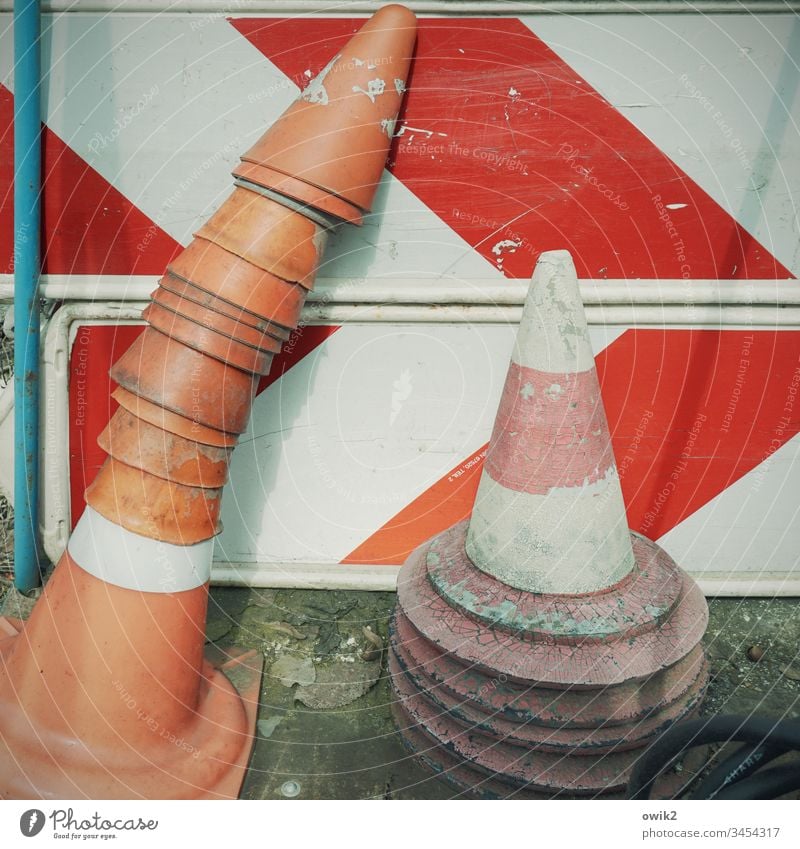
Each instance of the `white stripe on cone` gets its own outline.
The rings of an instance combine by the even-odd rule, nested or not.
[[[192,545],[182,546],[156,540],[136,534],[112,522],[87,506],[69,540],[68,551],[73,560],[83,569],[103,581],[123,588],[147,592],[172,593],[195,589],[207,583],[210,578],[214,541],[210,539]]]
[[[632,568],[634,562],[619,478],[613,456],[575,270],[568,251],[544,253],[538,262],[527,298],[490,447],[467,534],[466,552],[477,567],[507,584],[531,592],[572,594],[598,591],[619,582]],[[570,424],[571,415],[591,424],[581,432]]]
[[[594,368],[594,357],[589,338],[584,308],[572,259],[567,250],[545,252],[539,256],[527,295],[519,328],[511,357],[513,363],[545,372],[561,373],[584,372]]]

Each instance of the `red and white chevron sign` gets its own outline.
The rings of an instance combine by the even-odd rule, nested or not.
[[[410,87],[374,213],[361,229],[350,228],[335,239],[320,274],[355,292],[376,282],[402,299],[404,285],[423,288],[412,308],[335,311],[322,297],[317,314],[330,317],[295,336],[262,384],[249,430],[234,455],[217,552],[222,577],[225,562],[302,576],[315,564],[338,564],[330,580],[398,565],[417,544],[469,514],[516,331],[505,306],[490,303],[508,279],[528,278],[540,251],[567,248],[584,280],[629,281],[648,303],[590,309],[592,338],[631,527],[659,542],[687,568],[737,587],[760,578],[776,591],[793,577],[800,544],[797,522],[800,330],[793,311],[755,306],[747,293],[769,291],[779,304],[797,296],[798,245],[794,204],[800,145],[785,55],[790,29],[784,16],[644,16],[422,19]],[[330,19],[113,14],[54,17],[45,134],[45,273],[56,279],[155,277],[230,189],[231,165],[359,25],[354,19]],[[95,441],[114,408],[106,369],[142,328],[76,319],[69,335],[69,503],[47,513],[49,522],[80,516],[83,491],[105,457]],[[10,49],[3,42],[0,123],[4,140],[11,139]],[[12,267],[11,192],[0,208],[0,262]],[[684,306],[718,279],[727,303]],[[459,292],[458,309],[437,308],[445,288]],[[0,148],[5,187],[12,179],[10,146]]]

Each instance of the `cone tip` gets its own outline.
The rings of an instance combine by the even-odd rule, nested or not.
[[[512,357],[518,365],[556,373],[570,373],[590,369],[594,363],[578,281],[571,255],[567,250],[546,251],[539,256],[526,299]]]
[[[577,276],[572,258],[570,252],[564,249],[541,252],[537,261],[534,274],[547,271],[546,266],[550,266],[554,269],[560,269],[564,272],[573,276]]]
[[[412,28],[416,29],[416,15],[408,8],[400,4],[390,4],[380,8],[370,19],[371,24],[379,24],[387,29],[392,28]]]

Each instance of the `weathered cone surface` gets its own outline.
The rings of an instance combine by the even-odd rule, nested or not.
[[[98,438],[98,445],[116,460],[159,477],[189,486],[197,486],[207,488],[221,488],[227,480],[228,464],[232,449],[207,445],[179,436],[141,419],[120,407],[111,419],[108,425]]]
[[[221,488],[211,489],[195,486],[187,486],[128,465],[112,457],[108,458],[85,493],[86,503],[102,516],[134,533],[153,539],[180,545],[189,545],[209,539],[218,533],[221,498]]]
[[[258,376],[229,365],[171,338],[149,326],[110,370],[111,377],[128,391],[181,416],[211,428],[237,434],[244,432],[248,423],[251,404],[257,387]],[[189,379],[175,380],[176,374],[188,376]]]
[[[176,341],[224,364],[239,369],[249,376],[267,374],[271,368],[272,354],[234,339],[172,311],[152,301],[146,308],[142,315],[152,327]],[[281,346],[280,340],[275,340],[272,347],[279,350]]]
[[[226,304],[262,321],[271,321],[289,329],[297,325],[307,292],[305,288],[275,276],[252,264],[219,246],[199,238],[193,241],[184,252],[172,262],[161,285],[173,291],[177,291],[170,278],[175,277],[213,297],[207,304],[219,310]]]
[[[112,396],[121,406],[141,419],[165,431],[185,438],[200,444],[221,447],[235,447],[239,435],[204,426],[191,419],[169,411],[164,408],[130,392],[119,385],[112,393]]]
[[[197,233],[197,237],[217,245],[258,267],[284,280],[300,284],[311,289],[326,241],[325,230],[301,214],[252,191],[236,188],[231,196]]]
[[[422,545],[409,558],[399,575],[398,604],[392,626],[389,667],[396,696],[395,713],[404,742],[425,764],[465,792],[489,796],[593,796],[623,793],[632,767],[644,747],[671,724],[697,712],[709,677],[700,641],[707,625],[707,605],[698,587],[657,544],[627,529],[621,492],[572,260],[566,252],[553,252],[540,257],[523,315],[472,516]]]
[[[243,163],[233,174],[254,183],[273,189],[346,220],[360,224],[363,213],[370,210],[394,132],[395,122],[401,105],[416,37],[416,19],[406,7],[391,4],[379,10],[309,84],[301,96],[259,141],[242,157]]]
[[[277,325],[266,322],[261,322],[263,329],[243,320],[242,316],[234,317],[207,307],[185,295],[179,294],[165,288],[160,287],[151,295],[154,302],[184,317],[232,338],[268,352],[276,352],[275,342],[281,343],[290,337],[290,331],[282,329]]]
[[[86,493],[86,508],[28,624],[0,617],[0,798],[232,798],[238,795],[252,748],[263,659],[261,654],[213,651],[204,661],[204,630],[214,542],[230,453],[247,425],[258,381],[299,323],[301,309],[317,273],[328,229],[346,220],[356,220],[382,172],[391,131],[379,129],[378,116],[394,117],[399,107],[413,39],[413,14],[390,6],[367,23],[352,43],[366,56],[401,57],[388,69],[400,75],[387,97],[371,88],[357,98],[340,95],[325,111],[299,109],[300,118],[283,122],[273,138],[284,151],[301,152],[300,173],[293,176],[294,163],[278,156],[282,180],[295,181],[305,193],[324,165],[333,176],[332,190],[347,189],[353,198],[340,199],[323,186],[319,209],[303,205],[259,182],[268,169],[256,164],[253,182],[237,180],[233,193],[168,269],[144,315],[149,325],[111,370],[118,409],[98,442],[110,455]],[[337,162],[334,153],[347,149],[347,162]]]

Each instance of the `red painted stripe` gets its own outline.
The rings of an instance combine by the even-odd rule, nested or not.
[[[528,278],[540,251],[567,248],[572,253],[580,278],[785,278],[793,275],[648,139],[518,19],[420,19],[417,49],[400,126],[407,128],[393,146],[390,168],[421,200],[486,259],[512,277]],[[315,75],[362,23],[356,19],[236,19],[231,24],[292,79],[302,85],[306,69]],[[502,241],[519,243],[497,253],[492,250]],[[667,204],[687,204],[680,210],[666,210]]]
[[[409,554],[424,541],[470,515],[473,506],[488,445],[484,445],[418,497],[343,559],[341,563],[390,564],[402,564]]]
[[[598,359],[602,389],[631,526],[652,538],[660,537],[769,458],[774,451],[800,432],[800,403],[793,401],[800,378],[800,331],[637,330],[626,333]]]
[[[94,479],[107,456],[97,444],[97,439],[119,405],[109,394],[118,386],[108,375],[108,369],[130,346],[142,331],[142,326],[79,326],[71,352],[69,375],[69,438],[70,502],[73,529],[83,512],[85,505],[83,492]]]
[[[631,527],[656,540],[755,468],[800,431],[800,331],[629,330],[595,359]],[[467,485],[455,490],[445,476],[351,552],[342,562],[401,564],[420,543],[470,515],[481,469],[479,463],[471,468]]]
[[[504,387],[486,459],[486,468],[491,478],[508,489],[545,496],[553,487],[577,487],[587,483],[595,483],[606,475],[614,460],[606,417],[602,406],[596,372],[592,369],[584,372],[557,374],[522,366],[512,361]]]
[[[58,274],[160,274],[181,246],[101,176],[48,128],[43,128],[42,273]],[[0,84],[0,178],[5,189],[0,194],[0,263],[4,271],[10,273],[13,265],[13,94]]]
[[[98,326],[79,326],[70,357],[69,388],[69,451],[70,487],[72,527],[76,524],[85,507],[83,493],[95,477],[107,456],[97,444],[97,439],[118,406],[110,395],[117,385],[108,375],[109,368],[127,349],[142,331],[143,326],[125,326],[102,325]],[[290,369],[338,330],[339,326],[306,326],[297,329],[273,361],[270,374],[262,378],[258,389],[259,393],[278,380]]]
[[[270,373],[262,378],[259,384],[258,393],[262,392],[269,386],[276,382],[290,369],[324,342],[341,327],[333,325],[306,325],[297,328],[282,348],[281,352],[273,359]]]

